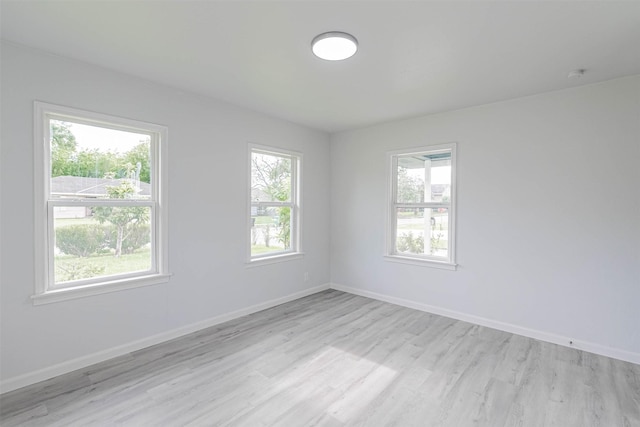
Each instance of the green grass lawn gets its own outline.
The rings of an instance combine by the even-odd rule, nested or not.
[[[281,247],[273,246],[267,247],[263,245],[252,245],[251,250],[251,254],[254,255],[258,255],[268,253],[283,251],[284,249]]]
[[[126,254],[116,257],[111,253],[98,255],[94,255],[85,258],[66,255],[59,255],[55,257],[55,281],[59,282],[126,273],[149,270],[151,267],[151,255],[150,248],[146,247],[138,250],[131,254]]]
[[[271,225],[275,226],[277,223],[276,218],[275,218],[271,216],[254,216],[255,221],[254,225]]]
[[[124,254],[119,257],[115,257],[112,250],[106,253],[100,254],[95,254],[88,257],[79,257],[72,255],[60,254],[55,256],[55,282],[63,282],[90,278],[107,276],[140,271],[148,271],[151,267],[151,251],[149,245],[139,249],[130,254]],[[90,217],[83,218],[55,219],[54,226],[56,229],[73,225],[79,225],[100,224],[94,218]]]

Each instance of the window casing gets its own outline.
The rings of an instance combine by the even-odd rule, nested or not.
[[[248,249],[248,262],[253,265],[301,257],[300,240],[301,208],[300,203],[300,181],[302,158],[300,153],[264,146],[249,144],[249,176]]]
[[[456,155],[456,144],[452,143],[392,152],[388,154],[389,200],[387,212],[388,222],[386,256],[388,260],[455,270],[455,205],[456,187],[455,183]]]
[[[34,304],[47,303],[168,281],[166,161],[167,127],[40,102],[34,102],[35,215],[36,281]]]

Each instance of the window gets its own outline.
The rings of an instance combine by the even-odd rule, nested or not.
[[[299,230],[300,226],[300,202],[299,204],[301,154],[250,144],[250,188],[249,195],[250,199],[249,226],[249,261],[270,260],[275,260],[300,254]]]
[[[35,126],[36,286],[34,303],[50,302],[167,281],[166,210],[166,157],[167,129],[161,126],[48,104],[35,102]]]
[[[387,248],[388,259],[450,269],[455,269],[455,148],[455,144],[441,145],[390,153],[388,157],[390,168],[390,201],[388,209],[389,226]]]

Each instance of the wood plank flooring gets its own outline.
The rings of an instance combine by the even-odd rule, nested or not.
[[[330,290],[238,319],[0,396],[0,426],[20,426],[398,426],[485,426],[640,427],[640,366],[358,296]]]

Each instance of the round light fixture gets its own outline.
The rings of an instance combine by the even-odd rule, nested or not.
[[[333,31],[321,34],[315,37],[312,42],[312,51],[319,58],[332,61],[344,60],[354,55],[358,48],[358,43],[355,37],[347,33],[341,32]]]

